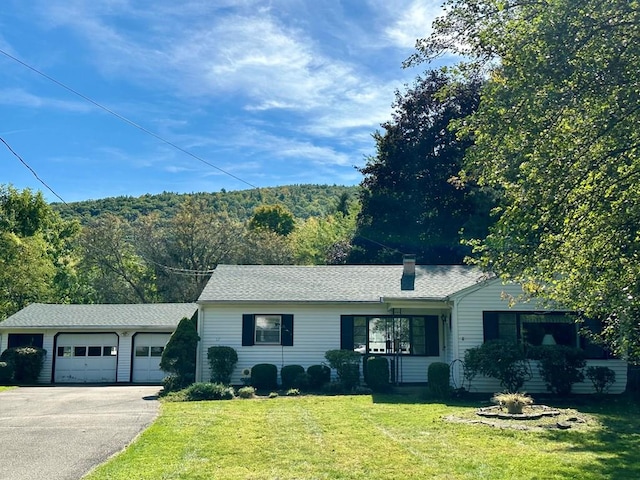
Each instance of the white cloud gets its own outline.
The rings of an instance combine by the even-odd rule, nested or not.
[[[31,108],[45,108],[73,112],[84,113],[95,109],[96,108],[84,102],[69,101],[35,95],[20,88],[6,88],[0,90],[0,105],[4,105]]]

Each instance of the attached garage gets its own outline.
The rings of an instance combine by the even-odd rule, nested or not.
[[[32,304],[0,323],[0,351],[13,346],[31,345],[38,346],[46,350],[45,362],[39,379],[39,383],[160,383],[166,374],[158,368],[165,345],[181,320],[197,315],[197,304],[184,304],[140,304],[78,305]]]
[[[168,341],[171,335],[170,333],[137,333],[134,338],[132,377],[132,382],[137,383],[160,383],[166,374],[160,368],[160,362],[164,348]]]
[[[116,382],[118,342],[118,335],[114,333],[89,333],[85,334],[71,333],[60,333],[55,340],[55,358],[53,359],[54,383],[100,383],[104,382],[111,383]]]

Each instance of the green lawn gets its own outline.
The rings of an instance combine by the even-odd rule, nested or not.
[[[591,415],[598,421],[581,430],[565,430],[523,431],[444,421],[443,417],[449,415],[468,416],[475,407],[424,402],[416,396],[312,396],[265,399],[178,403],[163,403],[160,418],[125,451],[89,475],[88,479],[439,479],[640,479],[640,405],[623,397],[615,397],[599,403],[576,405],[580,411]]]

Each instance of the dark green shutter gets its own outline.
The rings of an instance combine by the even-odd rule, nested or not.
[[[438,316],[425,316],[425,328],[426,356],[439,356],[440,352],[439,345],[439,320]]]
[[[346,350],[354,350],[354,320],[353,316],[341,316],[341,329],[340,344],[340,348]]]
[[[483,326],[484,342],[499,339],[499,316],[498,312],[483,312]]]
[[[283,314],[282,317],[281,343],[284,346],[293,346],[293,315],[289,314]]]
[[[254,341],[255,323],[254,315],[250,314],[243,314],[242,319],[242,346],[249,346],[254,345]]]

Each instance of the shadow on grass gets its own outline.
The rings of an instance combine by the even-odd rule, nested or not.
[[[446,398],[437,397],[430,394],[426,386],[398,386],[388,393],[373,393],[372,398],[374,403],[402,404],[443,404],[448,406],[467,407],[479,407],[489,405],[491,395],[487,394],[466,393],[465,395],[453,396]]]

